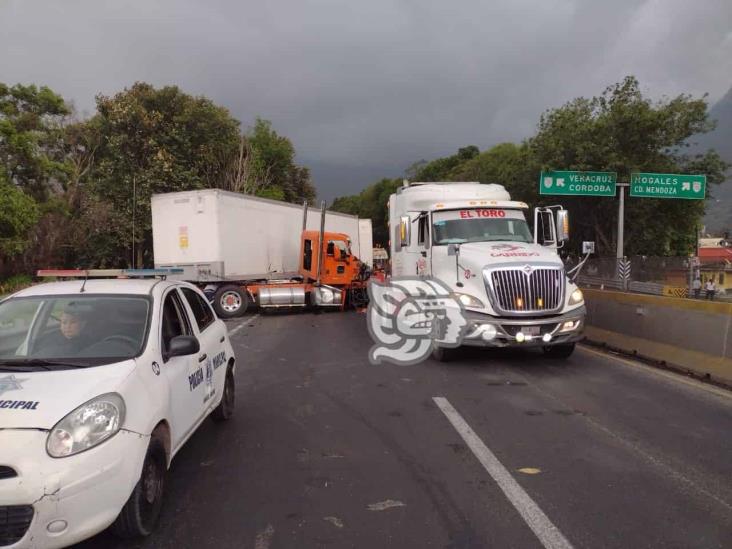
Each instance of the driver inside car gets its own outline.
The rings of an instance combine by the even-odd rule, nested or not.
[[[89,312],[74,302],[70,302],[64,309],[59,320],[59,326],[58,331],[52,334],[44,343],[41,354],[58,357],[73,357],[78,355],[80,351],[94,343],[94,339],[90,333],[89,325]]]

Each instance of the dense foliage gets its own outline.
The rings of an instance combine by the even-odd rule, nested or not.
[[[289,139],[278,134],[267,120],[256,119],[254,126],[242,133],[239,122],[225,109],[206,98],[188,95],[175,86],[156,88],[146,83],[138,83],[112,96],[98,95],[96,113],[88,120],[77,120],[63,98],[45,87],[0,84],[0,275],[28,272],[42,266],[87,267],[148,266],[152,264],[150,197],[156,193],[208,188],[218,188],[294,202],[313,201],[316,193],[307,168],[295,164],[295,150]]]

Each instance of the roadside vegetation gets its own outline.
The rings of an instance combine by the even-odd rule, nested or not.
[[[314,201],[315,191],[308,169],[295,163],[295,150],[289,139],[277,133],[268,121],[258,118],[246,129],[224,108],[204,97],[188,95],[175,86],[157,88],[142,82],[111,96],[98,95],[94,115],[82,120],[68,102],[46,86],[0,84],[0,282],[0,294],[6,293],[25,281],[13,275],[26,275],[41,267],[108,267],[151,266],[153,261],[150,210],[150,196],[155,193],[214,188],[294,202]]]

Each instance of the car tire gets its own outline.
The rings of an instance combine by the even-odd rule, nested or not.
[[[436,361],[444,363],[453,361],[457,353],[457,348],[438,347],[433,348],[432,352],[432,356]]]
[[[128,500],[111,528],[116,536],[125,539],[144,537],[152,533],[159,517],[162,506],[167,470],[167,458],[164,444],[161,439],[153,437],[150,442],[143,465],[141,475]]]
[[[233,371],[230,366],[227,371],[223,393],[221,401],[211,414],[212,419],[217,422],[221,422],[229,420],[234,414],[235,408],[235,381]]]
[[[219,317],[225,319],[232,318],[244,315],[248,309],[249,301],[247,293],[244,289],[236,285],[227,285],[218,288],[214,295],[213,305],[216,312]]]
[[[575,343],[570,343],[566,344],[563,344],[551,346],[545,346],[543,349],[544,355],[549,358],[556,359],[565,359],[571,356],[575,349]]]

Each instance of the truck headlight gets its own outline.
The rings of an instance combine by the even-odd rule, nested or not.
[[[124,421],[126,409],[122,397],[116,393],[107,393],[99,396],[78,407],[56,424],[49,434],[46,445],[49,456],[56,458],[67,457],[87,450],[100,444],[114,435],[119,431]]]
[[[477,298],[473,296],[468,294],[458,293],[453,293],[465,307],[484,308],[482,301]]]
[[[578,288],[571,293],[568,305],[575,305],[580,304],[584,302],[584,299],[583,292]]]

